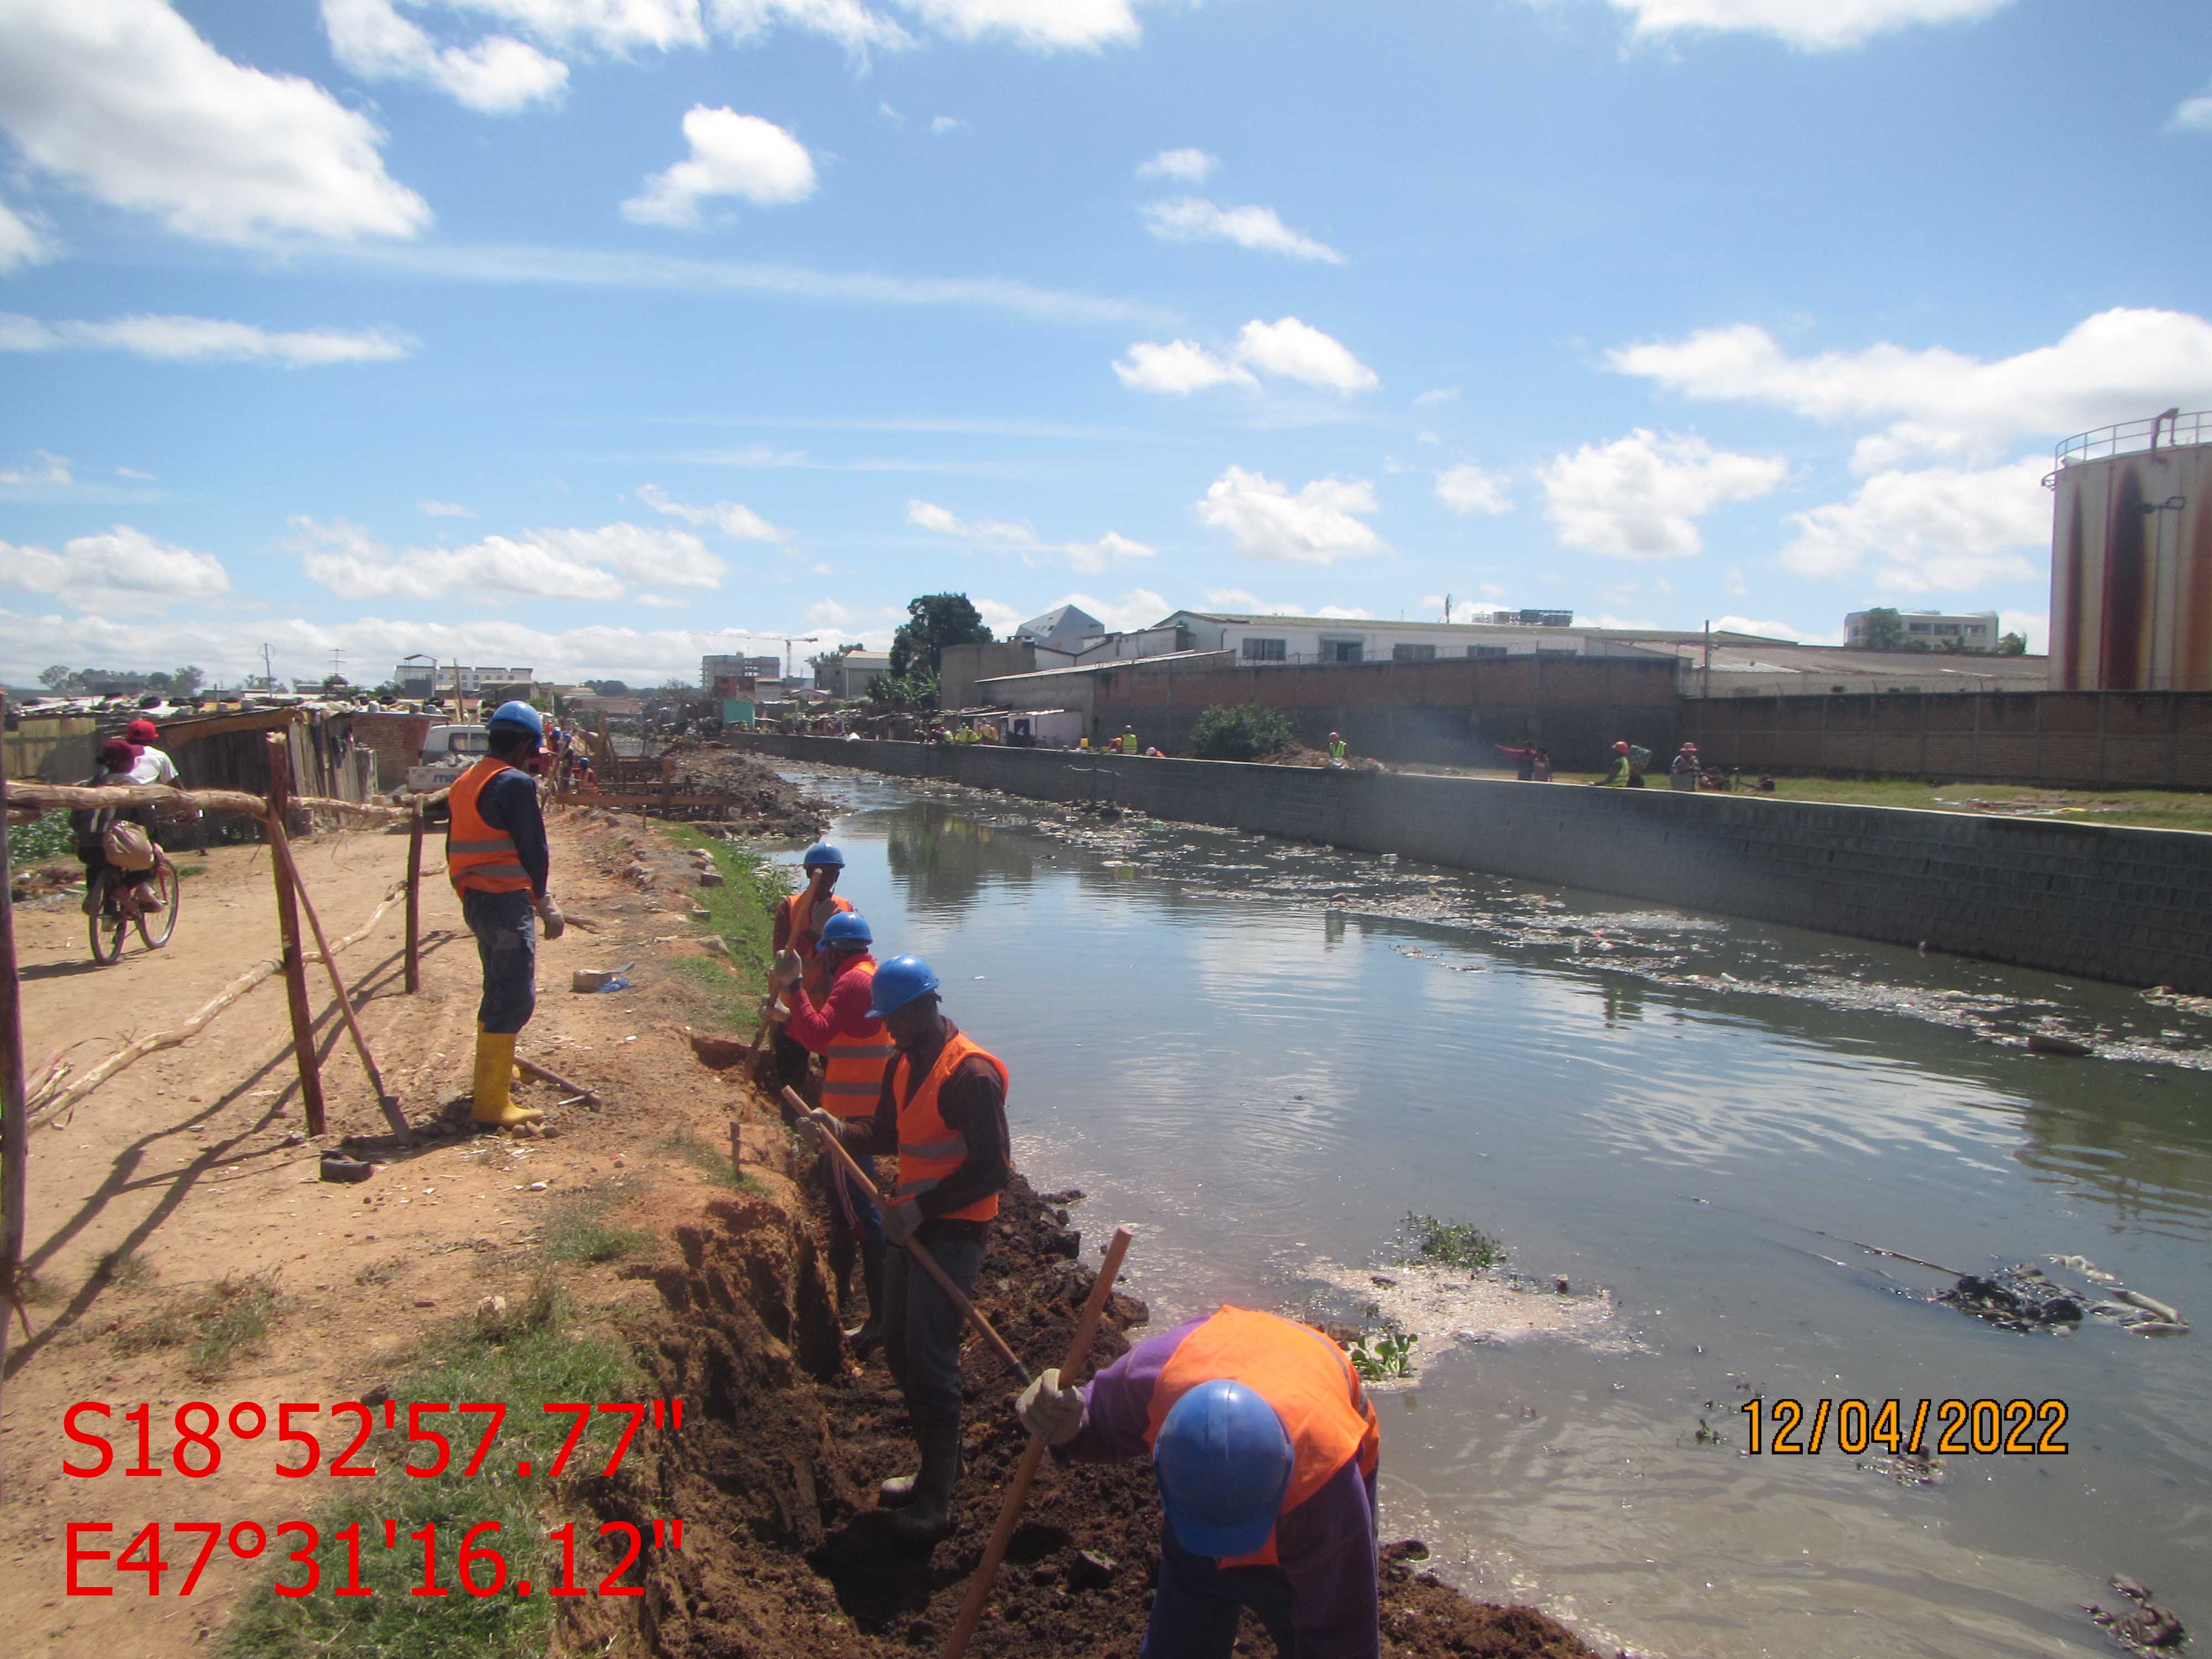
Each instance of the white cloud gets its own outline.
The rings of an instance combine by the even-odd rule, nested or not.
[[[1253,205],[1224,208],[1201,198],[1188,197],[1146,204],[1141,210],[1152,235],[1163,240],[1189,242],[1212,240],[1228,240],[1251,250],[1338,264],[1345,263],[1344,256],[1328,246],[1287,228],[1273,209]]]
[[[1178,339],[1165,343],[1143,342],[1133,343],[1125,356],[1112,365],[1123,386],[1131,389],[1182,396],[1221,385],[1257,386],[1257,379],[1242,366],[1217,356],[1193,340]]]
[[[68,458],[40,449],[33,451],[31,459],[22,467],[0,470],[0,485],[17,487],[64,487],[74,482]]]
[[[2017,633],[2023,635],[2028,653],[2041,653],[2049,650],[2049,616],[2047,611],[2002,610],[1999,625],[2002,633]]]
[[[51,594],[81,611],[112,612],[126,617],[165,609],[171,603],[212,599],[231,592],[231,582],[222,562],[214,556],[158,541],[127,525],[118,525],[109,532],[70,539],[58,556],[40,546],[0,544],[0,589]]]
[[[220,55],[162,0],[0,0],[0,27],[8,45],[0,56],[0,121],[31,165],[112,206],[156,215],[178,234],[226,242],[256,242],[283,232],[348,240],[361,236],[414,237],[433,217],[422,198],[388,177],[378,149],[384,137],[373,123],[307,80],[246,68]]]
[[[1240,362],[1266,372],[1319,387],[1344,393],[1369,390],[1379,385],[1379,377],[1335,338],[1288,315],[1273,324],[1251,320],[1239,332],[1235,355]]]
[[[406,335],[382,329],[275,331],[226,320],[176,316],[138,315],[105,322],[65,321],[49,323],[20,314],[0,313],[0,352],[40,352],[79,349],[120,349],[153,361],[179,362],[255,362],[297,368],[395,360],[410,356],[416,343]]]
[[[894,106],[885,100],[878,103],[878,113],[889,123],[896,127],[904,127],[906,118]]]
[[[344,598],[464,599],[494,605],[521,597],[609,601],[624,596],[625,578],[652,587],[715,588],[728,566],[689,532],[616,523],[596,529],[539,529],[513,538],[494,535],[458,548],[423,547],[392,550],[356,525],[293,518],[293,535],[286,541],[310,579]]]
[[[521,41],[502,35],[488,36],[470,47],[439,46],[418,24],[398,15],[391,0],[320,0],[323,20],[337,60],[364,79],[415,82],[443,91],[467,107],[492,115],[514,112],[534,102],[557,98],[568,82],[568,65]]]
[[[118,465],[114,470],[117,476],[135,481],[151,482],[156,478],[156,474]]]
[[[709,15],[716,28],[742,43],[781,24],[829,38],[842,45],[851,56],[864,64],[871,49],[901,50],[915,46],[914,39],[897,22],[856,0],[710,0]]]
[[[1251,368],[1344,394],[1371,389],[1380,383],[1377,375],[1338,340],[1292,316],[1269,324],[1255,319],[1244,325],[1228,355],[1222,356],[1191,339],[1136,343],[1112,366],[1124,386],[1132,389],[1182,396],[1224,384],[1254,387],[1259,384]]]
[[[474,511],[465,505],[434,500],[425,500],[418,502],[418,510],[427,516],[473,520],[477,516]]]
[[[1135,43],[1141,33],[1129,0],[900,0],[901,5],[950,37],[971,41],[1000,35],[1032,51],[1084,50],[1094,52],[1107,45]]]
[[[1639,38],[1663,38],[1680,33],[1733,32],[1765,34],[1806,52],[1855,47],[1880,34],[1914,26],[1977,21],[2006,8],[2012,0],[1608,0],[1613,9],[1632,15],[1632,33]]]
[[[1686,557],[1700,552],[1703,544],[1695,520],[1725,502],[1753,499],[1768,494],[1784,480],[1787,465],[1777,459],[1717,450],[1701,438],[1662,437],[1639,428],[1620,440],[1558,456],[1539,474],[1548,498],[1548,513],[1562,543],[1609,556],[1633,560]]]
[[[1462,516],[1479,514],[1495,516],[1511,512],[1514,507],[1505,475],[1490,471],[1474,463],[1463,463],[1437,473],[1435,483],[1435,497],[1450,511]]]
[[[1203,150],[1193,147],[1161,151],[1140,165],[1136,171],[1139,178],[1169,178],[1193,185],[1202,184],[1218,165],[1218,158]]]
[[[2208,91],[2186,100],[2176,108],[2171,124],[2174,129],[2185,131],[2212,131],[2212,88]]]
[[[757,206],[781,205],[804,200],[816,192],[818,179],[807,149],[787,131],[765,119],[727,109],[696,106],[683,118],[683,131],[692,151],[690,158],[647,179],[641,193],[621,204],[624,216],[635,222],[690,228],[702,223],[700,204],[709,198],[735,195]]]
[[[1747,597],[1750,591],[1740,566],[1731,565],[1724,571],[1721,584],[1723,592],[1733,597]]]
[[[1327,605],[1310,613],[1304,606],[1286,601],[1269,601],[1238,587],[1206,589],[1205,597],[1209,606],[1217,611],[1242,614],[1291,617],[1312,616],[1319,620],[1371,620],[1374,613],[1364,609]],[[1440,610],[1443,599],[1423,599],[1424,606]]]
[[[1881,471],[1914,458],[1992,462],[2014,441],[2032,436],[2045,441],[2173,406],[2212,401],[2212,323],[2193,313],[2120,307],[2090,316],[2054,344],[1990,362],[1940,347],[1916,350],[1889,344],[1791,358],[1765,329],[1747,324],[1703,331],[1679,342],[1637,345],[1610,353],[1611,366],[1693,398],[1766,404],[1829,424],[1890,422],[1884,432],[1861,441],[1853,464],[1863,472]]]
[[[641,606],[652,609],[678,610],[689,608],[691,600],[681,597],[665,595],[651,592],[641,592],[632,595],[632,602]]]
[[[655,484],[647,482],[636,490],[637,498],[658,513],[679,519],[696,527],[713,526],[732,539],[775,543],[784,541],[785,532],[743,504],[726,501],[700,507],[676,501]]]
[[[27,265],[44,262],[54,257],[57,251],[38,228],[3,204],[0,203],[0,274]]]
[[[1712,618],[1711,626],[1716,633],[1726,632],[1759,635],[1815,644],[1829,643],[1840,645],[1843,641],[1843,629],[1840,625],[1826,633],[1804,629],[1787,623],[1729,615]]]
[[[1462,395],[1462,389],[1456,386],[1442,386],[1425,390],[1413,400],[1418,407],[1458,401]]]
[[[940,115],[932,118],[929,130],[933,136],[942,136],[967,128],[969,123],[960,118]]]
[[[1342,558],[1368,556],[1386,550],[1386,544],[1360,516],[1378,511],[1371,483],[1363,480],[1344,481],[1333,477],[1310,482],[1296,493],[1261,474],[1231,465],[1212,485],[1194,509],[1204,524],[1229,532],[1243,556],[1257,559],[1328,564]]]
[[[1094,574],[1121,562],[1156,556],[1157,550],[1110,530],[1095,542],[1046,543],[1026,524],[990,520],[968,521],[940,505],[915,498],[906,504],[906,522],[912,526],[963,541],[1010,549],[1024,555],[1056,555],[1065,556],[1073,569]]]
[[[1995,580],[2039,580],[2044,568],[2029,551],[2048,548],[2051,532],[2051,499],[2039,485],[2048,462],[2033,458],[1973,472],[1946,469],[1880,473],[1868,479],[1850,500],[1789,515],[1799,535],[1779,556],[1783,566],[1801,576],[1852,577],[1871,561],[1876,586],[1904,592],[1963,592]]]

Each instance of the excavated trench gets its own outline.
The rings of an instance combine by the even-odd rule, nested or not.
[[[1024,1441],[1010,1407],[1015,1381],[972,1339],[966,1355],[967,1459],[955,1534],[925,1554],[885,1536],[873,1489],[913,1460],[903,1406],[879,1359],[862,1371],[844,1360],[834,1291],[816,1243],[820,1218],[795,1218],[763,1197],[720,1201],[678,1234],[683,1258],[656,1273],[663,1308],[643,1334],[640,1357],[658,1394],[686,1400],[684,1426],[587,1494],[606,1520],[684,1519],[684,1549],[653,1554],[641,1600],[593,1604],[580,1620],[631,1609],[648,1651],[672,1659],[860,1659],[938,1651],[954,1620]],[[1147,1465],[1055,1467],[1048,1460],[970,1651],[982,1656],[1051,1653],[1057,1659],[1134,1655],[1143,1632],[1158,1559],[1158,1503]],[[1059,1363],[1095,1273],[1079,1262],[1065,1205],[1080,1194],[1038,1195],[1017,1176],[978,1281],[977,1304],[1033,1371]],[[1533,1608],[1477,1605],[1419,1567],[1424,1548],[1407,1540],[1383,1551],[1383,1652],[1407,1659],[1589,1659],[1591,1650],[1564,1626]],[[1125,1352],[1145,1305],[1115,1293],[1091,1355],[1094,1367]],[[1273,1645],[1249,1617],[1237,1650],[1267,1654]]]

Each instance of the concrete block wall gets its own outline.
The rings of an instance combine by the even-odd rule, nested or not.
[[[744,745],[767,755],[948,781],[1048,800],[1109,799],[1150,816],[1310,841],[1702,910],[2036,968],[2063,974],[2212,995],[2212,835],[1650,790],[1619,791],[1444,777],[968,746],[939,747],[757,734]]]

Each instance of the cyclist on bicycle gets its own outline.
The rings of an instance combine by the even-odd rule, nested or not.
[[[106,809],[73,809],[71,821],[76,854],[86,869],[86,894],[82,908],[88,916],[95,914],[100,902],[104,876],[111,868],[103,843],[106,829],[116,821],[129,821],[151,831],[151,808],[125,805]],[[139,756],[135,745],[118,738],[104,744],[99,752],[99,769],[87,783],[93,787],[129,787],[138,782],[133,775]],[[132,884],[143,883],[151,872],[127,872]]]

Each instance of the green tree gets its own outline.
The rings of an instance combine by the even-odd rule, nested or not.
[[[188,665],[173,671],[170,677],[173,692],[179,697],[191,698],[206,684],[204,671],[196,665]]]
[[[902,678],[916,668],[925,671],[933,683],[940,672],[942,653],[948,646],[991,642],[994,636],[965,593],[940,593],[914,598],[908,605],[908,620],[896,631],[890,654],[892,678]]]
[[[66,665],[56,664],[45,668],[38,677],[40,684],[50,690],[60,691],[68,688],[76,678],[75,672]]]
[[[2027,639],[2022,632],[2008,632],[2002,635],[1995,648],[1994,654],[2014,656],[2026,655],[2027,649]]]
[[[1200,758],[1236,761],[1254,761],[1294,745],[1297,733],[1289,720],[1277,710],[1254,702],[1238,706],[1212,706],[1205,709],[1194,726],[1191,737],[1192,752]]]
[[[867,686],[867,696],[872,702],[896,710],[932,710],[937,707],[939,684],[937,676],[917,668],[908,674],[892,676],[872,675]]]
[[[1905,648],[1908,638],[1904,622],[1899,611],[1893,607],[1875,607],[1864,613],[1862,621],[1862,636],[1856,643],[1859,648],[1877,651],[1891,651]]]

